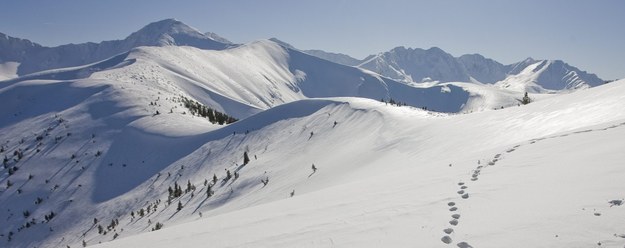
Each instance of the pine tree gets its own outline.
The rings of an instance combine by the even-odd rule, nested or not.
[[[245,165],[249,163],[250,159],[249,160],[248,153],[246,152],[244,152],[243,164]]]
[[[212,187],[213,186],[209,185],[208,184],[206,192],[207,196],[207,198],[211,197],[213,194]]]
[[[521,103],[525,105],[531,103],[531,98],[529,97],[527,92],[525,92],[525,94],[521,101]]]
[[[183,206],[179,200],[179,202],[177,207],[177,211],[180,211],[183,207]]]

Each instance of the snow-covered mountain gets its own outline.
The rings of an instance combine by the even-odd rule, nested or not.
[[[105,41],[98,43],[69,44],[56,47],[44,47],[26,40],[21,40],[5,36],[0,36],[0,51],[8,51],[0,53],[0,61],[8,61],[20,63],[17,74],[23,75],[44,70],[84,65],[109,58],[115,55],[126,52],[133,48],[141,46],[191,46],[203,49],[212,49],[219,50],[228,47],[229,45],[215,40],[175,19],[168,19],[152,23],[122,40]]]
[[[603,80],[594,75],[567,64],[560,60],[536,60],[529,58],[523,61],[508,65],[504,65],[494,60],[486,58],[478,54],[461,55],[458,59],[436,47],[427,50],[398,47],[386,52],[370,56],[358,66],[370,70],[393,79],[409,83],[418,83],[435,81],[442,82],[474,82],[486,84],[496,84],[508,89],[519,91],[542,92],[567,91],[592,87],[603,84]]]
[[[382,55],[367,58],[397,70],[414,56],[441,68],[428,70],[439,75],[458,69],[462,82],[406,84],[358,67],[343,65],[302,52],[275,38],[230,46],[172,19],[151,24],[125,39],[130,44],[153,43],[136,47],[131,45],[108,57],[80,65],[39,71],[17,77],[17,68],[31,58],[0,63],[0,71],[10,79],[0,82],[0,207],[0,247],[73,247],[99,245],[103,247],[445,247],[592,247],[622,247],[625,243],[622,183],[625,133],[625,79],[568,94],[544,94],[542,82],[551,82],[566,73],[566,87],[583,88],[591,76],[559,61],[526,61],[504,67],[506,71],[519,71],[496,84],[475,81],[500,78],[500,63],[475,54],[456,58],[436,48],[426,50],[398,48],[389,64]],[[23,40],[5,38],[22,50],[47,49]],[[531,87],[532,104],[519,105],[524,89]],[[211,121],[211,116],[240,118],[234,123]],[[3,53],[19,57],[20,50]]]
[[[242,118],[266,109],[285,103],[308,98],[353,96],[388,101],[392,100],[417,107],[426,107],[432,110],[444,112],[461,112],[469,99],[469,93],[462,88],[452,85],[442,85],[424,88],[415,88],[357,68],[336,64],[281,45],[268,40],[262,40],[221,51],[203,50],[191,47],[144,47],[132,50],[122,63],[129,64],[94,74],[91,78],[102,78],[130,83],[157,83],[165,86],[174,85],[200,102],[236,117]]]
[[[479,82],[491,84],[500,81],[504,79],[508,76],[509,72],[508,68],[504,65],[498,62],[491,59],[486,58],[479,54],[468,54],[457,57],[458,61],[462,63],[470,77]]]
[[[396,80],[411,82],[427,82],[431,81],[448,82],[469,82],[470,78],[465,68],[451,55],[436,47],[431,48],[426,50],[417,48],[416,49],[401,47],[396,47],[389,51],[370,57],[359,65],[359,67],[373,71]]]
[[[345,54],[328,52],[320,50],[304,50],[305,53],[336,63],[344,65],[353,66],[355,66],[361,63],[361,60],[356,59],[350,56]]]
[[[542,92],[584,89],[604,84],[604,80],[600,79],[596,75],[582,71],[575,67],[569,65],[560,60],[541,60],[539,61],[534,61],[517,74],[510,75],[505,79],[497,83],[499,86],[520,91],[537,92]],[[514,68],[520,68],[517,66],[511,66]],[[525,60],[528,62],[532,60]]]

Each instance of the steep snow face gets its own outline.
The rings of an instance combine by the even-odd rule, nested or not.
[[[326,245],[357,247],[443,247],[450,243],[459,247],[515,247],[520,243],[534,247],[561,247],[603,245],[618,247],[625,244],[621,236],[625,225],[617,220],[624,218],[623,207],[609,202],[622,199],[622,188],[619,179],[624,175],[622,146],[625,133],[625,94],[625,80],[615,84],[559,96],[517,108],[466,115],[441,116],[405,107],[395,107],[364,99],[319,99],[294,102],[272,109],[213,133],[222,141],[213,140],[178,163],[186,165],[183,172],[177,164],[167,169],[182,174],[179,181],[190,177],[192,182],[201,182],[203,175],[226,169],[240,173],[238,180],[218,182],[210,198],[185,196],[180,200],[186,205],[178,212],[170,208],[149,216],[154,221],[173,215],[165,224],[165,229],[105,243],[97,247],[175,246],[198,247],[208,244],[220,247],[262,246],[281,247],[315,247]],[[258,156],[245,166],[235,160],[225,167],[219,159],[237,154],[247,151]],[[129,193],[135,197],[151,192],[151,185],[166,184],[167,179],[155,178]],[[250,129],[250,134],[227,135],[239,129]],[[125,233],[136,229],[130,225],[124,226]],[[223,143],[228,149],[215,152]],[[269,177],[268,185],[257,183]],[[310,169],[313,163],[319,170]]]
[[[506,78],[508,71],[505,66],[498,62],[491,59],[486,58],[481,55],[477,54],[467,54],[459,57],[458,59],[463,65],[471,77],[479,82],[484,83],[493,84],[497,82]]]
[[[142,46],[171,46],[175,45],[182,46],[193,46],[202,49],[224,49],[230,45],[216,41],[179,21],[172,19],[168,19],[152,23],[122,40],[104,41],[100,43],[94,43],[72,44],[55,47],[44,47],[22,40],[25,48],[16,47],[17,39],[3,35],[0,38],[0,60],[13,61],[21,63],[18,70],[18,74],[22,75],[45,70],[59,68],[79,66],[106,59],[115,55],[126,52],[135,47]],[[8,52],[17,54],[3,54]],[[17,56],[17,59],[10,59]]]
[[[304,52],[313,56],[327,60],[336,63],[351,66],[355,66],[361,63],[362,61],[354,58],[348,55],[339,53],[326,52],[321,50],[305,50]]]
[[[559,91],[566,91],[589,88],[603,84],[603,80],[599,79],[596,75],[587,73],[567,64],[560,60],[540,60],[528,66],[519,73],[515,75],[511,75],[497,84],[502,87],[520,91],[536,92],[537,93]]]
[[[428,88],[416,88],[352,67],[337,64],[280,45],[271,41],[260,41],[221,51],[212,51],[202,50],[191,47],[143,47],[132,51],[127,59],[137,61],[131,65],[95,74],[92,77],[127,82],[151,82],[170,87],[176,87],[204,103],[236,117],[246,117],[259,111],[281,104],[307,98],[320,97],[338,97],[351,96],[375,99],[393,100],[417,107],[426,107],[432,110],[444,112],[459,112],[467,102],[469,94],[461,88],[454,86],[435,86]]]
[[[388,52],[382,53],[361,63],[359,67],[370,70],[385,76],[398,80],[409,82],[425,82],[429,81],[452,82],[468,82],[469,78],[465,69],[454,57],[440,49],[435,47],[426,50],[397,47]]]

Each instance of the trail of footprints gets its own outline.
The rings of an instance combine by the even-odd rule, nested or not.
[[[453,241],[450,236],[454,231],[453,227],[458,226],[461,215],[457,213],[458,209],[456,202],[450,200],[447,204],[451,213],[451,219],[449,222],[450,227],[443,229],[444,235],[441,239],[442,242],[446,244],[451,244]],[[529,140],[528,144],[532,144],[547,139],[563,137],[571,135],[596,131],[604,131],[621,126],[625,126],[625,122],[598,129],[590,129],[568,133],[556,136]],[[456,193],[459,195],[461,199],[466,200],[470,197],[467,191],[468,187],[463,181],[458,182],[459,189]],[[471,181],[477,181],[481,172],[484,167],[478,159],[476,168],[472,170]],[[491,160],[487,162],[487,166],[494,166],[502,158],[502,154],[500,153],[494,156]],[[473,247],[466,242],[460,242],[455,245],[461,248],[471,248]],[[506,153],[512,153],[522,145],[516,145],[506,151]]]

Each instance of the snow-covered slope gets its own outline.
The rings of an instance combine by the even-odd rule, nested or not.
[[[200,228],[197,238],[212,238],[217,234],[216,246],[289,246],[322,245],[329,241],[345,245],[377,245],[405,246],[417,244],[443,244],[440,240],[450,218],[446,205],[454,196],[455,183],[466,176],[478,160],[491,159],[494,153],[532,139],[625,120],[624,103],[625,82],[620,81],[600,87],[547,99],[525,106],[466,115],[443,115],[406,107],[391,106],[374,100],[348,98],[303,100],[280,105],[223,128],[191,115],[180,103],[180,98],[210,86],[190,77],[205,77],[181,58],[212,56],[242,66],[244,60],[255,61],[241,71],[263,74],[278,87],[288,87],[287,81],[295,83],[300,93],[308,97],[332,96],[339,93],[366,96],[370,88],[387,85],[389,92],[410,93],[414,88],[345,66],[339,72],[327,73],[337,64],[284,48],[272,42],[260,41],[225,51],[205,51],[190,47],[151,47],[135,49],[123,58],[134,63],[94,73],[85,78],[62,81],[47,79],[15,80],[0,87],[0,96],[4,102],[0,109],[0,137],[8,164],[2,169],[0,201],[7,210],[1,212],[0,247],[49,247],[99,243],[150,231],[159,223],[169,227],[204,217],[212,223],[225,223],[218,233]],[[166,242],[200,242],[204,239],[179,239],[179,232],[192,232],[185,228],[161,233]],[[168,188],[177,184],[191,189],[168,202]],[[164,75],[162,68],[171,76],[184,76],[190,79],[168,81],[160,78],[141,78],[150,75]],[[211,75],[229,68],[214,63],[200,69],[218,68]],[[123,70],[145,70],[146,74],[118,73]],[[242,165],[244,151],[253,159],[246,166]],[[472,242],[477,234],[453,238]],[[226,71],[234,80],[245,79],[232,71]],[[206,198],[207,185],[212,185],[213,196]],[[595,200],[584,197],[585,204],[601,204]],[[358,84],[353,83],[352,77],[366,77]],[[240,87],[252,87],[252,83],[241,82]],[[241,236],[241,230],[251,230],[249,234]],[[216,88],[233,84],[212,84]],[[294,189],[294,198],[285,200]],[[225,180],[228,170],[233,177]],[[266,186],[260,181],[270,178]],[[321,217],[313,213],[327,212]],[[310,170],[313,163],[319,170]],[[287,232],[291,238],[282,238]],[[211,183],[214,174],[218,179]],[[251,214],[257,217],[246,219]]]
[[[625,133],[625,116],[622,112],[625,80],[616,84],[557,97],[522,107],[500,111],[447,117],[430,115],[422,111],[401,107],[390,107],[372,101],[353,99],[307,100],[284,105],[238,123],[253,130],[249,134],[227,138],[222,143],[234,144],[229,150],[238,148],[259,156],[243,167],[235,160],[228,169],[240,172],[239,180],[218,185],[212,198],[183,200],[185,206],[177,215],[192,214],[197,221],[127,238],[97,247],[169,247],[174,246],[197,247],[208,245],[219,247],[310,247],[327,246],[370,247],[449,247],[448,243],[461,247],[583,247],[599,245],[617,248],[625,244],[622,219],[625,215],[618,203],[624,197],[619,180],[625,173],[620,163],[625,159],[620,151]],[[182,164],[212,164],[200,155],[190,155]],[[204,153],[220,146],[213,142],[203,146]],[[293,119],[292,109],[302,109],[306,114]],[[257,182],[268,177],[270,181],[265,187]],[[311,163],[320,169],[310,170]],[[147,186],[135,194],[147,191]],[[227,132],[237,128],[235,123]]]
[[[20,49],[16,48],[17,39],[4,35],[0,35],[0,51],[6,51],[18,53],[18,58],[14,59],[15,56],[10,56],[4,52],[0,52],[0,61],[12,61],[21,63],[18,69],[18,74],[23,75],[44,70],[68,67],[79,66],[106,59],[120,53],[128,52],[130,49],[141,46],[193,46],[202,49],[224,49],[230,45],[214,40],[198,31],[175,19],[168,19],[152,23],[122,40],[105,41],[98,43],[69,44],[56,47],[42,47],[29,41],[21,42],[27,45],[26,48]]]
[[[605,82],[595,75],[582,71],[559,60],[541,60],[535,61],[517,74],[508,76],[506,79],[496,83],[501,87],[519,91],[538,92],[568,91],[593,87],[603,84]]]
[[[133,50],[126,58],[135,62],[127,66],[94,74],[91,78],[102,78],[130,83],[157,84],[163,87],[176,87],[203,103],[237,117],[245,117],[262,110],[285,103],[307,98],[355,96],[376,99],[394,100],[416,107],[426,107],[432,110],[444,112],[460,112],[468,100],[469,93],[456,86],[436,86],[425,88],[415,88],[357,68],[336,64],[280,45],[271,41],[265,40],[250,43],[222,51],[211,51],[188,47],[144,47]]]

